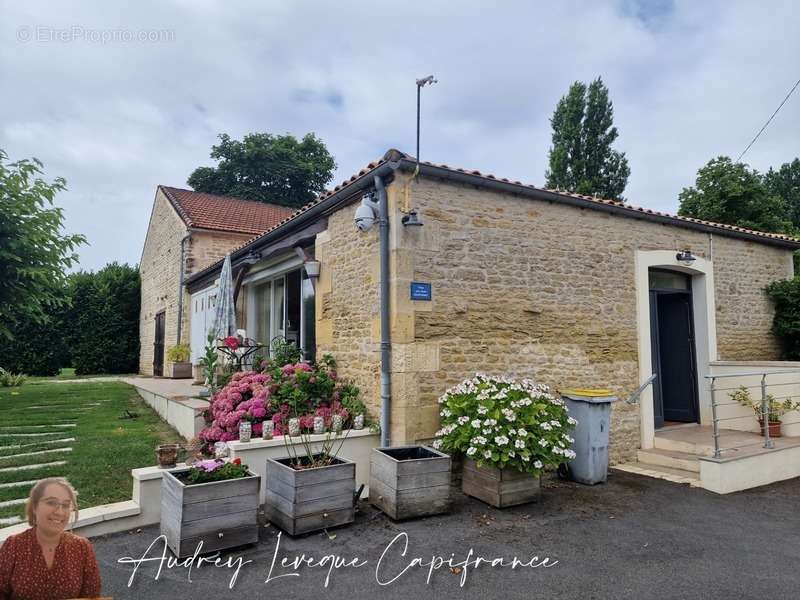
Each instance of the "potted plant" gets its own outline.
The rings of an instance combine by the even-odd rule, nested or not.
[[[191,362],[189,362],[190,354],[190,348],[188,344],[177,344],[167,349],[167,369],[168,377],[177,379],[192,378],[193,375]]]
[[[433,446],[464,455],[462,491],[498,508],[529,502],[537,499],[540,492],[540,476],[545,470],[557,468],[559,464],[576,456],[569,446],[575,441],[568,434],[577,422],[568,415],[564,401],[552,393],[547,386],[525,379],[519,382],[507,377],[495,377],[479,374],[450,389],[439,399],[442,428],[436,433],[439,438]]]
[[[257,514],[259,503],[260,477],[250,471],[238,458],[229,463],[217,458],[197,462],[191,467],[163,472],[162,481],[161,520],[161,534],[165,535],[169,547],[177,557],[191,555],[202,540],[202,553],[258,542],[258,529]]]
[[[786,412],[800,408],[800,402],[794,402],[790,397],[780,400],[776,399],[772,394],[766,394],[766,410],[768,414],[769,437],[782,437],[781,422],[781,418]],[[729,394],[730,399],[737,401],[741,405],[751,409],[758,420],[759,425],[762,435],[765,435],[764,412],[764,404],[761,399],[753,399],[750,394],[749,389],[745,386],[741,386]]]

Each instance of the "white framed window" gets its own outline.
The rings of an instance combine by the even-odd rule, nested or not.
[[[247,285],[248,302],[247,321],[248,336],[265,345],[264,355],[270,355],[272,341],[279,337],[297,345],[302,351],[304,359],[313,360],[315,356],[315,316],[313,287],[305,274],[302,264],[293,263],[288,269],[271,269],[269,274],[262,272],[255,274]]]

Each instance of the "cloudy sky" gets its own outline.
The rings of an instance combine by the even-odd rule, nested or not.
[[[697,169],[716,154],[738,156],[800,76],[800,10],[796,2],[627,0],[580,2],[352,2],[162,0],[137,3],[0,1],[0,146],[14,159],[35,156],[45,163],[47,177],[65,176],[69,189],[56,200],[65,209],[68,231],[84,233],[91,244],[81,249],[81,268],[95,269],[112,260],[138,263],[156,185],[183,186],[194,167],[213,163],[207,155],[219,132],[238,138],[253,130],[301,135],[312,130],[326,142],[338,164],[336,184],[391,147],[414,153],[415,79],[433,73],[440,82],[424,90],[422,158],[472,168],[540,185],[544,183],[552,110],[571,82],[602,76],[610,90],[620,136],[615,146],[627,154],[632,172],[625,195],[632,204],[675,212],[680,189],[693,183]],[[760,171],[800,155],[800,95],[797,91],[744,159]]]

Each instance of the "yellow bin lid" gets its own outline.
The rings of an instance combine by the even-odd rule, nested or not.
[[[607,397],[613,395],[612,391],[607,389],[598,389],[578,388],[573,389],[567,389],[561,390],[561,393],[565,395],[571,395],[587,397]]]

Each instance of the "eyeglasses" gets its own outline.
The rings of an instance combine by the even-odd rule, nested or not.
[[[43,501],[46,506],[52,510],[56,510],[60,507],[66,512],[70,512],[73,507],[72,501],[60,502],[55,499],[47,499]]]

